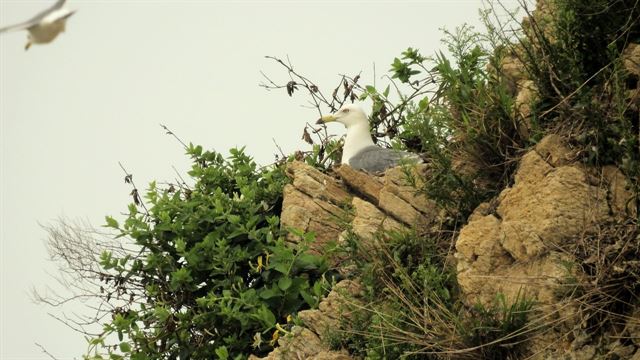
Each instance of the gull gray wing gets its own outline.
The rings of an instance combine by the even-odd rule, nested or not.
[[[407,159],[411,161],[420,162],[422,161],[418,155],[398,150],[382,148],[374,145],[365,148],[349,159],[349,164],[353,169],[364,170],[370,172],[381,172],[389,168],[400,165],[403,159]]]
[[[12,31],[16,31],[28,29],[30,27],[39,22],[37,21],[30,20],[21,23],[4,27],[0,28],[0,33]]]
[[[66,1],[67,0],[59,0],[47,9],[42,11],[30,19],[24,22],[9,26],[0,28],[0,33],[11,31],[15,31],[27,29],[32,26],[36,25],[38,23],[46,16],[52,12],[59,9],[63,7]]]

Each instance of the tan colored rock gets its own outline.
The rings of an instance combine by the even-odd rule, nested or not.
[[[410,204],[405,201],[388,188],[384,188],[380,194],[379,208],[392,215],[393,217],[410,226],[416,225],[422,222],[425,216],[417,210]]]
[[[344,205],[349,204],[352,197],[338,180],[329,176],[302,162],[294,161],[286,167],[287,174],[292,177],[292,183],[285,186],[283,192],[283,209],[281,215],[281,226],[285,229],[297,229],[302,231],[315,233],[316,241],[311,247],[320,251],[328,242],[335,241],[343,230],[343,223],[351,221],[351,215],[344,209]],[[288,234],[287,239],[292,242],[300,241],[294,234]]]
[[[561,136],[555,134],[551,134],[544,137],[536,146],[534,150],[545,162],[554,167],[571,164],[576,160],[577,151],[569,148]]]
[[[294,326],[292,329],[290,334],[283,336],[278,339],[278,347],[271,352],[266,357],[260,358],[254,355],[250,356],[248,360],[256,360],[260,359],[271,360],[280,360],[306,358],[325,349],[317,335],[305,328]]]
[[[340,317],[346,315],[344,307],[350,304],[354,298],[360,297],[363,290],[361,285],[357,281],[351,280],[342,280],[335,285],[325,299],[322,300],[319,305],[319,310],[331,316]]]
[[[572,360],[590,360],[595,359],[596,353],[596,347],[593,345],[585,345],[585,346],[579,349],[572,350],[569,354],[569,359]]]
[[[539,96],[537,87],[534,81],[530,80],[523,80],[518,83],[518,88],[519,90],[515,100],[514,105],[516,112],[521,118],[526,119],[531,116],[531,109],[534,104],[538,101]]]
[[[426,165],[422,164],[408,170],[412,172],[411,176],[415,179],[415,184],[410,184],[407,179],[406,169],[399,167],[391,168],[385,172],[383,189],[392,193],[411,205],[417,210],[431,218],[435,218],[438,212],[437,205],[431,200],[422,194],[417,193],[416,189],[419,189],[424,186],[423,178],[428,175],[426,172]]]
[[[543,253],[546,246],[563,243],[564,241],[580,234],[595,224],[605,220],[609,217],[609,208],[607,202],[606,192],[598,186],[589,185],[586,173],[570,165],[552,169],[543,179],[535,183],[528,181],[529,185],[523,186],[516,181],[515,185],[501,201],[496,211],[501,217],[503,234],[502,245],[515,259],[525,261]],[[537,178],[539,174],[531,174]]]
[[[634,202],[635,198],[629,181],[617,167],[610,165],[604,167],[602,170],[602,176],[608,184],[608,186],[611,210],[615,215],[619,216],[635,218],[637,215],[637,211]]]
[[[403,167],[398,167],[387,170],[382,177],[354,170],[347,165],[342,165],[336,170],[344,182],[357,193],[361,194],[376,206],[387,214],[407,225],[412,226],[433,221],[437,215],[437,208],[435,203],[416,193],[416,188],[406,183]],[[419,165],[414,175],[416,179],[420,179],[425,169],[424,165]]]
[[[521,80],[517,85],[517,94],[515,98],[513,107],[514,111],[514,115],[516,120],[518,133],[524,138],[529,138],[532,129],[531,118],[533,109],[539,100],[539,92],[533,80]]]
[[[522,157],[518,166],[518,170],[514,176],[514,183],[522,187],[523,187],[538,183],[548,175],[554,168],[553,166],[546,161],[535,151],[530,151]],[[510,194],[511,188],[507,188],[499,195],[500,203],[503,198]]]
[[[372,240],[375,234],[381,230],[401,230],[403,225],[382,211],[372,204],[359,198],[353,197],[352,204],[354,211],[354,217],[352,223],[352,231],[363,241]]]
[[[311,360],[352,360],[353,358],[348,355],[347,355],[346,351],[344,352],[327,351],[323,351],[312,357],[308,359]]]
[[[347,165],[343,165],[336,169],[336,173],[342,178],[345,183],[357,193],[362,195],[365,198],[377,204],[379,197],[379,193],[383,186],[382,182],[379,177],[368,174],[362,171],[356,170]]]
[[[558,12],[557,9],[556,0],[538,0],[536,3],[536,8],[532,12],[533,20],[529,18],[523,19],[522,26],[524,31],[529,34],[529,38],[535,41],[535,45],[540,46],[538,39],[540,31],[541,31],[546,40],[552,43],[556,43],[555,26],[555,16]],[[535,21],[535,25],[531,24]]]
[[[625,49],[622,54],[623,60],[623,66],[628,72],[637,76],[640,76],[640,44],[630,43]]]
[[[537,298],[538,304],[552,304],[556,301],[554,295],[567,277],[580,275],[571,273],[565,264],[572,262],[571,258],[555,250],[557,246],[574,239],[593,228],[595,224],[609,219],[609,208],[606,191],[602,187],[593,185],[587,171],[571,163],[572,151],[557,136],[553,135],[542,140],[535,149],[524,155],[515,176],[515,182],[513,186],[504,190],[498,198],[499,203],[494,214],[490,214],[491,206],[485,204],[471,217],[469,222],[461,231],[456,243],[458,276],[458,281],[468,301],[490,302],[497,293],[502,293],[513,300],[522,290],[530,297]]]
[[[488,273],[499,266],[511,264],[513,260],[509,255],[502,247],[500,241],[501,236],[500,231],[500,222],[493,214],[488,216],[478,217],[470,221],[468,225],[461,230],[456,243],[456,249],[463,259],[469,259],[473,260],[473,271]]]
[[[299,161],[295,161],[287,165],[286,171],[288,175],[292,177],[294,187],[311,197],[318,200],[323,200],[338,205],[350,202],[352,196],[342,184],[335,179],[304,163]]]
[[[336,328],[338,325],[338,321],[333,317],[328,317],[321,311],[317,309],[312,309],[308,310],[304,310],[299,312],[297,316],[304,324],[304,326],[319,336],[323,336],[329,331]]]
[[[631,43],[625,49],[622,54],[624,67],[630,75],[636,77],[636,84],[626,91],[626,98],[627,98],[630,110],[637,111],[640,109],[640,44],[635,43]]]
[[[358,299],[362,290],[360,284],[352,280],[343,280],[335,285],[331,292],[320,303],[318,309],[314,310],[306,310],[298,313],[299,319],[303,321],[304,325],[315,333],[322,339],[323,339],[333,331],[339,330],[342,322],[347,321],[352,318],[353,305],[358,303]]]
[[[342,321],[348,321],[351,317],[351,304],[358,301],[362,291],[362,287],[358,282],[351,280],[343,280],[336,284],[326,298],[321,301],[318,309],[301,311],[297,315],[303,322],[305,327],[294,326],[289,334],[278,339],[278,347],[263,359],[274,360],[293,360],[304,359],[327,360],[352,360],[346,351],[333,351],[329,349],[325,336],[331,335],[330,331],[338,330]],[[256,360],[261,359],[254,356],[249,359]]]
[[[264,358],[260,358],[253,355],[248,358],[251,360],[294,360],[305,359],[328,360],[352,360],[345,352],[339,352],[328,350],[316,334],[306,328],[294,326],[290,334],[281,337],[278,341],[278,347]]]
[[[343,209],[328,202],[312,198],[291,185],[285,185],[283,193],[283,209],[281,215],[281,226],[285,229],[291,228],[300,230],[304,232],[312,232],[316,235],[316,240],[312,248],[320,250],[328,242],[337,240],[339,235],[343,231],[340,221],[349,221],[350,217],[349,213]],[[297,242],[301,240],[289,232],[287,239],[292,242]]]
[[[526,261],[544,253],[546,248],[553,244],[560,244],[564,241],[580,234],[591,226],[608,218],[609,210],[606,193],[601,187],[592,185],[586,171],[570,165],[568,159],[572,153],[562,142],[557,135],[551,135],[542,140],[534,150],[523,156],[520,166],[515,176],[515,183],[513,187],[505,190],[501,193],[497,213],[501,218],[501,244],[516,260]]]

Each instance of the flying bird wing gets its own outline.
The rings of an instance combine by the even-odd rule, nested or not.
[[[37,24],[45,17],[51,13],[63,7],[66,1],[67,0],[58,0],[57,2],[47,9],[42,11],[36,15],[32,18],[24,22],[9,26],[0,28],[0,33],[11,31],[15,31],[27,29],[32,26]]]

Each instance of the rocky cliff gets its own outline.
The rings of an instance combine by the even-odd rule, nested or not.
[[[580,259],[570,252],[581,241],[598,234],[606,224],[637,215],[630,205],[633,194],[626,179],[618,169],[611,167],[600,169],[589,168],[576,161],[576,152],[557,135],[549,135],[522,157],[512,186],[507,187],[493,201],[479,205],[455,240],[454,256],[457,261],[457,279],[467,304],[490,303],[499,292],[512,300],[525,294],[536,301],[538,314],[534,323],[548,325],[550,319],[555,319],[556,324],[530,341],[530,348],[539,354],[538,358],[556,358],[565,353],[589,352],[595,348],[583,339],[576,343],[579,334],[583,322],[580,299],[566,297],[566,288],[572,285],[568,279],[586,279],[588,275],[580,272],[580,266],[570,266]],[[376,231],[430,226],[439,222],[441,216],[433,202],[416,193],[415,188],[407,184],[405,168],[390,169],[382,176],[369,175],[342,165],[330,176],[300,162],[293,162],[287,169],[292,181],[285,189],[281,226],[295,228],[316,234],[315,248],[319,251],[330,241],[341,242],[348,228],[363,242],[372,241]],[[346,351],[331,351],[325,338],[327,331],[339,328],[339,318],[349,316],[345,303],[352,303],[361,290],[356,280],[344,280],[336,285],[317,310],[307,310],[298,314],[305,327],[295,326],[289,335],[280,340],[280,347],[267,358],[274,359],[349,359]],[[620,341],[614,350],[628,358],[632,354],[640,355],[640,318],[630,316],[618,336],[634,340],[624,346]],[[637,259],[626,259],[616,265],[640,271]],[[426,168],[413,169],[424,175]],[[290,241],[297,242],[292,235]]]

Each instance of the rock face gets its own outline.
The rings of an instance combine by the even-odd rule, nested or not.
[[[623,65],[629,77],[629,87],[627,91],[627,98],[629,101],[630,108],[636,111],[640,110],[640,44],[634,43],[630,43],[625,49],[623,53]]]
[[[626,178],[617,168],[609,166],[597,171],[576,161],[578,154],[557,135],[549,135],[521,158],[512,186],[505,189],[493,201],[479,205],[459,233],[455,243],[457,276],[462,298],[468,305],[492,303],[499,293],[504,295],[508,304],[519,298],[535,299],[536,309],[546,319],[558,319],[558,326],[530,340],[530,349],[538,354],[533,359],[558,359],[552,350],[573,354],[571,358],[592,359],[597,349],[590,342],[576,335],[570,340],[564,335],[580,327],[578,304],[566,296],[567,285],[584,278],[572,255],[559,249],[596,231],[598,225],[620,218],[638,216],[630,205],[633,196]],[[407,179],[423,179],[425,168],[404,169],[400,168],[391,169],[382,176],[375,176],[343,166],[336,169],[335,176],[324,174],[302,162],[292,162],[286,170],[293,182],[285,188],[281,226],[316,233],[315,251],[321,252],[328,242],[340,242],[346,231],[352,231],[362,242],[373,241],[380,230],[398,230],[415,226],[427,227],[437,223],[440,215],[434,203],[415,192]],[[298,315],[305,327],[293,327],[291,335],[281,338],[278,347],[267,359],[349,359],[347,353],[328,349],[327,329],[338,329],[350,316],[349,304],[357,302],[360,285],[356,282],[344,279],[320,304],[319,309],[302,311]],[[634,340],[635,345],[610,343],[610,351],[622,358],[629,357],[639,344]],[[624,333],[638,335],[640,320],[629,319]],[[291,234],[288,240],[294,243],[301,239]]]
[[[328,350],[315,333],[303,327],[294,326],[289,334],[283,337],[278,340],[278,347],[267,356],[263,358],[259,358],[255,356],[250,356],[248,360],[259,360],[257,359],[274,360],[303,359],[324,360],[351,360],[351,357],[345,352],[337,352]]]
[[[306,359],[315,360],[352,360],[346,351],[333,351],[329,349],[327,338],[328,334],[327,330],[338,330],[341,320],[349,318],[350,310],[350,302],[356,301],[362,290],[358,283],[350,280],[345,280],[336,284],[326,298],[320,302],[318,309],[301,311],[297,316],[304,322],[305,327],[297,326],[293,327],[290,334],[279,338],[277,348],[266,357],[262,358],[252,356],[249,360],[256,360],[260,359],[273,360]]]
[[[335,179],[301,162],[292,162],[287,169],[287,173],[292,179],[292,183],[285,186],[283,196],[283,210],[281,214],[281,226],[286,229],[293,228],[308,233],[315,233],[316,239],[313,248],[320,251],[328,242],[336,240],[343,229],[342,223],[351,221],[352,215],[347,211],[346,206],[351,203],[352,197],[347,191],[345,187]],[[292,242],[300,241],[291,233],[288,240]]]
[[[458,280],[466,302],[470,304],[478,303],[489,304],[494,300],[497,293],[505,294],[508,304],[523,296],[536,299],[536,307],[556,317],[563,317],[563,327],[570,329],[577,320],[576,305],[565,301],[562,295],[569,279],[581,277],[573,257],[559,249],[564,245],[578,240],[582,236],[596,230],[596,225],[625,214],[635,216],[626,206],[633,195],[627,188],[625,178],[617,168],[605,167],[599,175],[574,162],[575,153],[556,135],[548,135],[532,150],[522,157],[513,186],[503,190],[493,204],[483,204],[479,206],[461,231],[455,245],[457,262]],[[579,349],[586,354],[590,353],[591,347]],[[600,186],[602,178],[609,186]]]
[[[344,230],[349,228],[362,239],[370,239],[378,230],[400,229],[404,226],[411,226],[432,222],[438,214],[434,203],[420,195],[415,194],[415,188],[407,183],[407,175],[402,167],[390,169],[381,177],[354,170],[345,164],[337,169],[338,178],[331,177],[301,162],[292,162],[287,169],[287,173],[292,179],[292,183],[284,188],[283,210],[281,216],[281,223],[284,228],[293,228],[316,234],[316,241],[313,246],[319,252],[329,241],[339,241]],[[293,234],[287,239],[292,242],[300,241]],[[416,175],[425,169],[420,167],[414,170]]]
[[[497,200],[498,204],[493,213],[488,212],[488,204],[479,207],[461,231],[456,243],[458,265],[458,280],[466,296],[467,301],[487,303],[499,292],[512,299],[524,292],[537,298],[540,304],[551,304],[556,301],[554,293],[566,277],[576,275],[569,272],[568,265],[574,259],[558,250],[559,246],[569,241],[573,241],[583,234],[594,230],[594,225],[606,221],[625,210],[625,205],[632,195],[623,185],[624,177],[616,168],[605,168],[603,177],[612,179],[610,190],[599,186],[589,171],[572,162],[573,153],[557,135],[550,135],[541,141],[534,150],[523,156],[513,186],[502,191]],[[487,277],[493,277],[501,281],[487,281]]]
[[[281,226],[286,229],[297,229],[306,233],[314,232],[316,240],[312,245],[313,251],[322,252],[327,243],[342,241],[346,231],[352,231],[362,242],[371,241],[379,230],[399,230],[409,227],[433,223],[438,213],[433,202],[415,193],[415,188],[407,183],[408,176],[420,180],[423,167],[407,170],[400,167],[388,170],[383,176],[374,176],[343,165],[337,169],[337,177],[331,177],[301,162],[293,162],[287,166],[287,173],[293,181],[284,188],[283,208],[281,216]],[[332,351],[328,348],[327,331],[338,329],[342,320],[348,320],[350,315],[349,304],[356,301],[361,290],[359,283],[349,280],[344,280],[335,285],[327,297],[320,302],[318,309],[301,311],[297,317],[304,322],[305,327],[293,327],[291,334],[279,339],[277,348],[265,358],[271,360],[282,359],[351,360],[345,351]],[[294,243],[301,241],[299,237],[289,233],[288,241]]]

